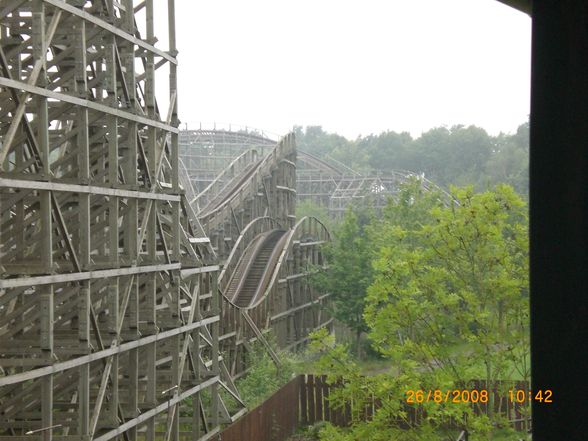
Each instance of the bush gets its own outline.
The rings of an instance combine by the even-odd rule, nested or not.
[[[237,381],[237,387],[241,394],[241,397],[249,409],[256,407],[294,377],[295,373],[294,369],[295,361],[294,356],[290,353],[283,351],[277,353],[282,364],[278,369],[269,355],[266,348],[260,343],[251,344],[251,350],[247,355],[247,363],[249,369],[245,377]]]

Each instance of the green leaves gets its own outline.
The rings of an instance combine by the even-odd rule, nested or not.
[[[432,206],[429,210],[429,222],[411,229],[406,223],[404,229],[388,220],[403,220],[404,205],[401,201],[388,207],[386,219],[378,226],[378,233],[386,239],[374,263],[374,283],[369,287],[364,317],[370,328],[369,335],[376,347],[392,359],[413,358],[426,365],[435,359],[440,369],[452,371],[457,379],[465,379],[467,371],[463,366],[481,364],[490,366],[485,375],[488,381],[494,381],[504,374],[506,365],[522,364],[524,357],[517,359],[501,348],[517,344],[524,347],[528,344],[528,317],[520,312],[528,308],[528,266],[527,217],[525,205],[509,186],[501,185],[494,192],[474,193],[473,187],[451,188],[461,205],[453,207]],[[415,200],[414,205],[419,206],[423,201]],[[467,350],[459,350],[464,344]]]
[[[298,145],[301,149],[322,157],[329,156],[360,172],[374,170],[410,170],[416,173],[424,173],[428,179],[442,186],[453,184],[463,185],[472,184],[479,190],[487,189],[501,182],[505,182],[511,185],[521,194],[528,195],[529,157],[529,124],[525,123],[518,127],[517,134],[490,136],[480,127],[457,125],[449,128],[445,127],[433,128],[422,134],[419,138],[413,139],[409,133],[398,133],[391,131],[360,137],[350,141],[339,135],[327,133],[320,126],[310,126],[303,130],[301,126],[294,127]]]
[[[315,281],[323,291],[332,293],[333,311],[335,317],[359,335],[367,330],[363,315],[365,296],[366,290],[372,280],[371,255],[371,248],[362,224],[354,211],[350,208],[346,213],[342,221],[334,232],[334,238],[332,244],[326,248],[326,256],[329,263],[329,270],[326,274],[318,275]]]
[[[237,381],[237,385],[243,400],[250,410],[262,402],[290,380],[294,375],[294,370],[295,361],[290,353],[279,352],[281,363],[280,369],[278,369],[268,354],[266,348],[260,343],[257,342],[250,345],[250,352],[247,353],[247,364],[249,368],[247,375]]]
[[[332,287],[340,290],[337,304],[341,311],[350,311],[351,305],[361,305],[362,299],[351,296],[351,292],[367,292],[363,305],[363,317],[372,346],[393,365],[392,372],[373,377],[362,377],[343,346],[336,345],[324,335],[320,337],[331,349],[324,346],[320,363],[333,380],[338,376],[345,378],[347,386],[334,398],[342,402],[346,399],[362,400],[367,389],[383,403],[371,422],[357,422],[346,435],[338,429],[324,428],[320,439],[360,439],[441,439],[443,422],[451,417],[468,427],[475,440],[490,437],[493,423],[504,423],[498,415],[476,415],[468,404],[444,403],[423,404],[428,416],[427,421],[403,431],[398,424],[405,416],[402,404],[407,389],[461,389],[471,379],[484,379],[489,389],[500,380],[529,378],[528,250],[527,213],[525,203],[509,186],[499,185],[492,191],[476,193],[472,187],[451,188],[460,204],[447,207],[440,204],[439,199],[409,184],[402,191],[397,201],[391,201],[384,211],[382,219],[372,221],[363,229],[351,211],[344,220],[331,255],[334,278]],[[373,261],[369,272],[361,267],[363,259]],[[370,275],[373,281],[366,286],[366,274]]]

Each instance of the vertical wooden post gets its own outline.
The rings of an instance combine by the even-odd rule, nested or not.
[[[84,441],[89,436],[90,416],[90,364],[86,363],[79,367],[78,393],[78,432]],[[80,287],[80,294],[78,306],[78,337],[81,352],[90,352],[90,307],[91,303],[90,288],[90,281],[83,281]]]
[[[53,331],[54,315],[54,309],[53,286],[48,284],[43,290],[40,296],[41,322],[41,347],[45,360],[50,363],[53,361],[54,339]],[[53,375],[49,374],[42,378],[42,383],[41,398],[42,402],[41,411],[42,427],[45,428],[53,426]],[[42,437],[43,441],[51,441],[53,437],[53,430],[49,429],[42,432]]]
[[[215,375],[220,375],[219,355],[219,322],[217,321],[211,325],[212,329],[212,370]],[[219,314],[220,306],[220,293],[218,289],[218,272],[211,272],[209,277],[211,278],[211,290],[212,296],[211,307],[211,311],[213,315]],[[219,395],[218,382],[216,382],[211,386],[212,404],[211,408],[212,416],[212,424],[215,428],[219,423]]]

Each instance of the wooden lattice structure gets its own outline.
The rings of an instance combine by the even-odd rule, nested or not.
[[[325,266],[320,246],[329,240],[329,232],[316,218],[306,218],[296,221],[295,215],[296,189],[296,149],[294,135],[288,135],[278,142],[260,159],[244,146],[241,154],[226,167],[205,190],[196,196],[192,206],[224,268],[219,277],[219,288],[223,294],[221,318],[221,348],[232,377],[240,376],[246,367],[244,355],[249,342],[253,340],[261,341],[278,364],[278,358],[264,335],[268,332],[273,332],[277,345],[282,348],[296,349],[305,343],[311,331],[331,324],[331,319],[324,307],[329,297],[328,293],[317,293],[310,282],[311,275]],[[275,241],[265,240],[274,237]]]
[[[1,0],[0,17],[0,439],[87,440],[206,440],[218,433],[220,425],[232,421],[245,411],[233,379],[245,372],[245,352],[253,340],[262,341],[276,363],[280,362],[265,335],[273,329],[279,347],[297,348],[307,340],[310,331],[331,322],[322,308],[329,295],[315,292],[308,280],[311,274],[325,265],[319,247],[330,238],[325,228],[316,219],[295,220],[296,150],[292,134],[279,142],[257,137],[258,146],[238,146],[239,155],[216,169],[204,161],[193,180],[194,157],[185,168],[180,158],[174,0],[167,1],[168,49],[156,48],[154,1]],[[168,70],[167,113],[160,110],[155,95],[155,83],[165,65]],[[253,296],[249,302],[226,295],[228,288],[245,284]],[[264,253],[252,247],[262,237],[278,235],[283,239],[265,246]],[[255,134],[241,134],[217,149],[235,149],[240,138],[251,141]]]
[[[154,1],[64,0],[0,1],[0,435],[15,439],[130,440],[206,439],[218,431],[219,423],[232,420],[219,394],[219,388],[240,401],[219,355],[220,299],[217,288],[219,269],[216,257],[184,194],[179,173],[174,0],[167,1],[169,49],[156,48]],[[169,110],[163,115],[155,98],[155,79],[167,65]]]
[[[201,193],[214,181],[228,182],[222,174],[234,160],[248,150],[255,151],[259,157],[265,156],[276,144],[277,140],[266,136],[263,132],[246,130],[204,129],[200,128],[196,130],[182,130],[179,135],[180,157],[186,168],[196,194]]]
[[[395,198],[398,194],[402,185],[412,180],[417,180],[425,191],[438,191],[447,204],[454,199],[449,194],[421,175],[409,171],[399,170],[393,170],[382,172],[377,171],[367,174],[360,173],[331,158],[319,158],[309,153],[299,151],[297,165],[297,195],[299,201],[310,201],[326,209],[332,218],[341,218],[348,206],[368,207],[378,213],[387,203],[389,198]]]
[[[425,191],[433,190],[440,191],[448,202],[452,197],[421,175],[410,171],[399,170],[379,171],[367,174],[358,172],[331,157],[320,158],[308,152],[298,150],[296,160],[296,197],[299,202],[310,201],[326,209],[331,217],[340,218],[349,205],[368,206],[378,212],[387,204],[388,198],[397,196],[401,185],[412,179],[418,179]],[[221,129],[199,129],[180,131],[180,157],[195,191],[190,199],[196,212],[200,211],[224,190],[234,177],[252,169],[270,153],[276,141],[259,131],[250,132]],[[229,234],[227,238],[235,238]]]

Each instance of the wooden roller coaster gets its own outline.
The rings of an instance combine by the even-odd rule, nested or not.
[[[331,321],[321,307],[329,296],[314,291],[307,278],[324,265],[319,245],[330,239],[327,231],[315,218],[295,219],[295,141],[291,135],[267,147],[269,153],[249,161],[236,162],[195,192],[180,159],[174,0],[167,1],[169,49],[156,48],[154,1],[110,0],[1,0],[0,6],[0,440],[205,440],[214,437],[221,424],[232,421],[245,411],[233,379],[245,372],[245,353],[252,340],[261,341],[279,364],[266,335],[273,330],[278,346],[295,348],[304,343],[310,331]],[[169,71],[168,110],[159,108],[154,86],[164,66]],[[228,409],[223,396],[237,403]]]

